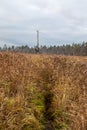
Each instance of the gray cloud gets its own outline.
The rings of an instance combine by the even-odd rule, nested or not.
[[[86,42],[87,38],[87,13],[86,15],[87,7],[86,9],[87,1],[85,0],[39,0],[0,0],[0,45],[3,45],[5,41],[9,45],[13,44],[16,45],[27,44],[31,46],[36,44],[36,31],[37,29],[40,30],[40,38],[41,44],[48,44],[46,45],[53,44],[57,44],[64,43],[81,42],[85,40]]]

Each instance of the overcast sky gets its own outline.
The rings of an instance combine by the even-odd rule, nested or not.
[[[30,46],[34,46],[36,42],[36,30],[39,30],[40,32],[40,44],[45,45],[57,45],[69,43],[78,42],[87,41],[87,0],[0,0],[0,46],[1,46],[6,43],[6,44],[11,45],[24,45],[26,44]]]

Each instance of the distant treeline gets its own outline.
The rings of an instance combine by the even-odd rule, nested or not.
[[[55,54],[70,55],[85,56],[87,56],[87,42],[82,42],[84,43],[80,44],[75,43],[71,45],[67,44],[68,45],[54,46],[49,46],[51,47],[44,46],[40,46],[39,51],[39,52],[43,54],[43,53],[50,54]],[[31,53],[37,53],[35,51],[35,47],[29,47],[28,45],[15,47],[16,46],[7,47],[6,43],[2,48],[0,46],[0,51],[7,51],[16,52]]]

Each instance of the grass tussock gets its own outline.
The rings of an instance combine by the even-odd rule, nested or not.
[[[86,130],[87,128],[87,57],[69,57],[52,55],[32,55],[17,53],[0,53],[0,130]]]

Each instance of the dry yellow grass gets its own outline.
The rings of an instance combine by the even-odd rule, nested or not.
[[[0,53],[0,130],[86,130],[87,128],[87,57],[73,57],[69,56],[45,55],[35,55],[16,53],[12,53],[6,52],[8,53]]]

